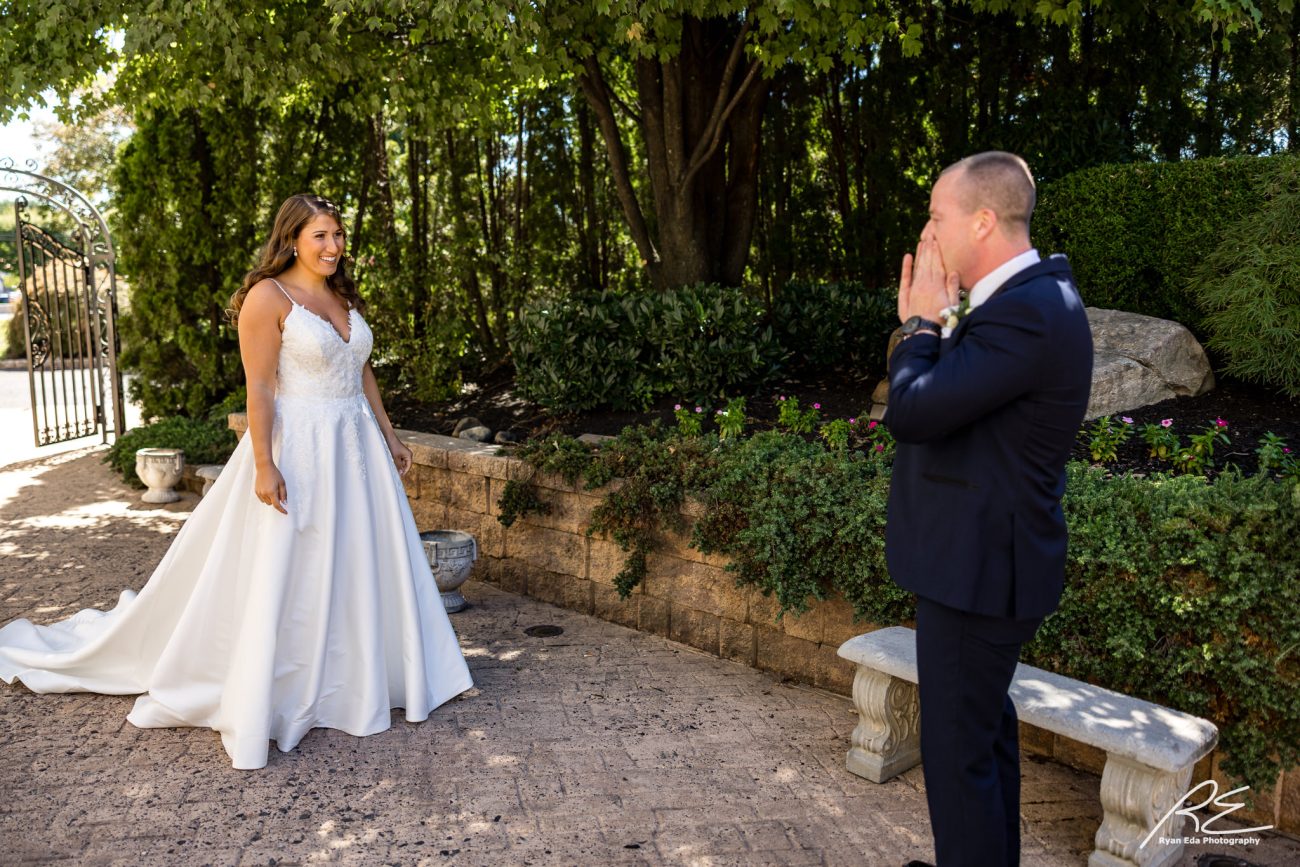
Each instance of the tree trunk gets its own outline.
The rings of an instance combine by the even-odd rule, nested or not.
[[[447,157],[450,177],[451,211],[455,236],[462,252],[454,258],[463,263],[462,280],[474,310],[475,320],[484,350],[490,357],[498,353],[495,338],[491,329],[486,306],[480,284],[478,271],[473,263],[478,257],[468,255],[471,232],[466,215],[466,207],[461,165],[457,158],[455,132],[449,128],[445,132]]]
[[[760,135],[769,84],[761,78],[759,62],[746,58],[744,50],[752,30],[753,20],[688,18],[684,19],[680,54],[665,61],[643,58],[635,61],[636,84],[640,102],[639,124],[645,146],[657,237],[653,237],[632,186],[624,148],[603,73],[594,57],[588,59],[580,79],[585,97],[596,116],[606,145],[616,188],[634,240],[655,285],[661,289],[706,281],[737,285],[742,279],[756,220]]]
[[[599,217],[596,204],[594,153],[594,131],[592,127],[590,110],[584,101],[576,104],[577,121],[579,137],[578,184],[580,192],[581,206],[577,210],[580,217],[576,221],[578,227],[581,252],[588,287],[603,287],[597,240],[597,229]]]

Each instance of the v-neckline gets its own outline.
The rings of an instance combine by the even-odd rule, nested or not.
[[[354,332],[354,327],[351,319],[354,308],[347,309],[348,331],[348,336],[344,338],[332,321],[304,305],[291,299],[296,308],[300,308],[327,325],[339,340],[346,346],[350,346],[350,342]]]

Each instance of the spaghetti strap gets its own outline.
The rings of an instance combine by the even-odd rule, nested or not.
[[[280,290],[290,302],[296,306],[299,306],[295,299],[289,294],[282,284],[281,284],[273,277],[268,277]]]

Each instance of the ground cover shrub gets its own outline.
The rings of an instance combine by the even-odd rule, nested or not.
[[[104,459],[125,481],[137,487],[144,487],[135,472],[135,452],[143,448],[175,448],[184,450],[186,463],[190,465],[225,463],[238,443],[234,432],[227,428],[224,419],[194,419],[178,416],[173,416],[129,430],[117,438],[106,453]]]
[[[1294,156],[1256,157],[1250,156],[1161,163],[1108,164],[1078,171],[1043,186],[1033,221],[1034,244],[1044,253],[1057,252],[1068,254],[1085,302],[1091,306],[1120,309],[1179,321],[1204,340],[1207,332],[1204,311],[1199,307],[1190,279],[1206,252],[1218,247],[1229,227],[1259,210],[1270,177],[1283,165],[1296,165]]]
[[[771,322],[776,338],[787,353],[791,364],[817,368],[846,361],[879,360],[883,357],[889,334],[898,325],[896,287],[872,290],[857,284],[791,282],[784,287],[773,304]]]
[[[1209,335],[1208,348],[1226,359],[1225,372],[1242,379],[1273,387],[1292,397],[1300,397],[1300,160],[1278,160],[1261,193],[1262,205],[1225,229],[1214,250],[1195,267],[1188,286],[1206,314],[1204,326]]]
[[[1064,508],[1071,535],[1064,598],[1024,655],[1031,664],[1207,717],[1219,725],[1228,771],[1261,792],[1273,783],[1278,769],[1300,763],[1300,548],[1300,481],[1266,471],[1250,478],[1228,469],[1211,482],[1196,475],[1116,476],[1079,462],[1070,464]],[[830,447],[810,435],[775,429],[747,437],[720,439],[714,432],[686,435],[659,425],[626,429],[620,437],[596,450],[562,435],[526,444],[518,454],[537,469],[595,489],[609,485],[587,531],[611,535],[629,554],[617,587],[626,595],[644,575],[646,557],[664,530],[687,530],[681,509],[688,496],[705,506],[690,533],[691,546],[727,557],[738,584],[758,587],[796,616],[812,601],[839,591],[865,622],[903,623],[913,615],[913,600],[890,580],[884,557],[884,531],[892,444],[882,426],[853,422],[848,447]],[[545,510],[545,502],[513,489],[530,483],[510,482],[501,501]],[[1260,445],[1283,460],[1285,444],[1265,439]]]
[[[883,351],[896,317],[894,290],[869,290],[857,285],[834,283],[791,283],[780,293],[770,312],[741,289],[704,285],[651,293],[583,293],[531,303],[523,308],[512,326],[510,340],[520,393],[553,410],[582,411],[605,405],[617,409],[643,409],[658,397],[672,394],[693,404],[758,384],[781,367],[820,368],[834,363],[860,361]]]

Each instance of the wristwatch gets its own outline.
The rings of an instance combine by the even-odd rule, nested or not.
[[[931,330],[937,335],[942,334],[942,326],[938,323],[915,314],[901,324],[900,333],[905,337],[911,336],[919,331]]]

